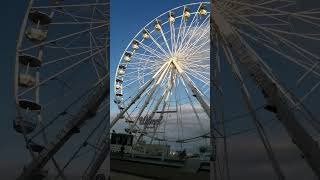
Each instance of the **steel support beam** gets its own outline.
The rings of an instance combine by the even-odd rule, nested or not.
[[[101,148],[97,151],[99,151],[98,155],[95,157],[94,162],[91,166],[88,171],[83,177],[82,179],[85,180],[94,180],[96,174],[105,160],[106,160],[109,155],[110,157],[110,145],[109,136],[109,132],[108,132],[106,137],[100,146]],[[109,173],[109,168],[106,173],[107,178],[109,178],[110,174]],[[107,165],[110,166],[110,164]]]
[[[58,134],[53,142],[49,143],[47,147],[41,152],[37,158],[33,160],[30,164],[25,167],[23,173],[16,180],[32,180],[36,179],[36,176],[53,156],[60,150],[63,146],[75,133],[81,126],[95,114],[99,107],[107,97],[109,90],[105,89],[100,89],[99,85],[96,92],[92,97],[90,101],[83,106],[78,114],[66,124],[66,125]],[[106,86],[109,87],[108,83]]]
[[[184,71],[180,66],[178,62],[175,60],[172,61],[172,62],[177,69],[178,73],[180,74],[182,78],[185,82],[188,87],[189,85],[189,87],[194,94],[196,99],[197,99],[200,104],[204,110],[208,117],[210,117],[210,107],[204,99],[202,94],[201,94],[197,88]]]
[[[161,73],[168,64],[166,62],[156,73],[151,79],[144,84],[136,95],[124,109],[116,116],[110,124],[110,129],[120,120],[127,111],[141,96],[146,90],[154,81],[158,79]]]

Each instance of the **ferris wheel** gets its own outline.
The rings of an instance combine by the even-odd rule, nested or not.
[[[210,2],[199,2],[180,6],[163,13],[146,24],[132,39],[123,53],[117,67],[114,83],[114,100],[120,112],[111,123],[111,128],[120,122],[124,122],[128,125],[125,130],[127,133],[134,134],[136,138],[134,142],[138,144],[143,142],[152,144],[153,141],[168,142],[184,142],[190,139],[198,139],[209,133],[210,93]]]
[[[21,174],[17,179],[31,180],[40,179],[66,179],[71,176],[75,176],[79,179],[91,179],[95,177],[106,155],[99,153],[105,150],[107,142],[105,140],[106,132],[109,122],[108,98],[109,88],[108,82],[109,76],[109,61],[108,56],[109,36],[109,0],[88,0],[72,1],[54,0],[48,1],[30,0],[23,21],[17,43],[14,90],[16,105],[16,118],[13,122],[14,131],[23,137],[26,151],[26,164]]]

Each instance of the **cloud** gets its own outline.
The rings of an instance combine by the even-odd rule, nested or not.
[[[277,179],[270,163],[268,159],[264,148],[257,136],[239,136],[235,137],[228,141],[229,146],[229,150],[230,166],[232,179],[242,180],[247,179],[255,179],[264,180]],[[317,179],[311,170],[301,157],[298,149],[292,143],[288,137],[284,135],[278,134],[277,139],[273,139],[272,144],[273,149],[279,162],[282,169],[287,179],[294,180],[299,180],[304,179],[313,180]]]

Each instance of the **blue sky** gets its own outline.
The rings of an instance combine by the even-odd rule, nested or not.
[[[2,3],[0,14],[0,19],[3,24],[1,30],[1,34],[0,53],[1,57],[0,72],[0,112],[1,116],[0,121],[0,139],[1,143],[0,154],[0,168],[2,172],[7,171],[16,174],[21,170],[17,166],[18,163],[26,160],[23,154],[20,153],[23,146],[20,146],[23,144],[21,136],[18,136],[13,130],[12,125],[12,121],[15,117],[14,110],[13,83],[13,76],[15,56],[16,42],[17,37],[20,29],[20,24],[22,20],[26,6],[26,1],[3,1]],[[1,175],[0,176],[2,178],[6,178]],[[14,156],[15,158],[11,158]]]
[[[0,13],[0,18],[3,25],[1,29],[1,39],[2,43],[0,45],[1,62],[0,69],[0,84],[1,82],[0,91],[0,114],[1,112],[0,130],[1,142],[4,143],[0,149],[0,154],[7,152],[10,148],[13,141],[16,141],[12,127],[12,120],[14,117],[14,108],[13,85],[13,76],[15,56],[16,41],[20,27],[20,25],[26,6],[26,1],[4,1]],[[5,141],[3,140],[8,139]]]

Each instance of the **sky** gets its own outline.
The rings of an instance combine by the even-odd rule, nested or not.
[[[0,111],[1,115],[0,130],[0,139],[2,143],[0,150],[0,162],[1,160],[0,168],[3,168],[4,164],[3,162],[7,162],[11,159],[8,155],[13,155],[17,148],[21,148],[21,146],[16,146],[17,144],[22,143],[21,138],[17,137],[12,128],[12,120],[15,117],[14,112],[13,82],[14,63],[15,59],[16,40],[20,29],[20,24],[22,20],[26,6],[26,1],[6,1],[1,8],[0,17],[3,24],[5,24],[1,30],[1,42],[0,46],[1,48],[0,53],[2,58],[0,68],[0,80],[1,84],[0,89]],[[10,166],[10,162],[6,165]]]
[[[26,6],[26,1],[3,1],[1,7],[0,16],[2,24],[0,50],[1,59],[0,70],[0,111],[1,115],[0,124],[0,138],[1,142],[0,155],[0,172],[8,171],[11,172],[16,172],[17,163],[25,160],[20,151],[23,147],[21,137],[16,135],[12,128],[12,121],[15,117],[14,110],[13,83],[13,76],[15,53],[16,40],[19,32],[19,27],[23,17]],[[194,1],[188,0],[138,0],[134,1],[116,0],[111,0],[111,46],[110,50],[111,54],[110,64],[111,68],[111,88],[112,86],[116,66],[124,50],[133,37],[144,25],[163,12],[168,10],[174,7]],[[237,179],[247,179],[251,177],[259,176],[262,178],[268,179],[270,171],[265,162],[260,162],[266,159],[262,159],[257,158],[264,152],[262,148],[256,146],[255,140],[252,140],[248,137],[239,137],[231,147],[237,147],[233,149],[233,158],[235,158],[235,162],[232,169]],[[297,152],[292,146],[283,142],[282,139],[288,139],[285,135],[279,137],[276,143],[276,147],[280,150],[279,154],[283,155],[283,160],[285,163],[287,172],[292,174],[290,179],[294,180],[303,178],[311,172],[304,165],[300,167],[300,160],[290,158],[290,154],[296,156]],[[307,0],[299,3],[306,7],[311,7],[313,3],[317,3],[319,0]],[[250,145],[252,145],[251,151],[256,153],[251,153],[244,157],[242,153],[247,152]],[[252,168],[248,169],[242,164],[246,164]],[[112,112],[116,111],[114,106],[112,106]],[[110,98],[112,100],[112,91]],[[12,158],[14,156],[17,158]]]

